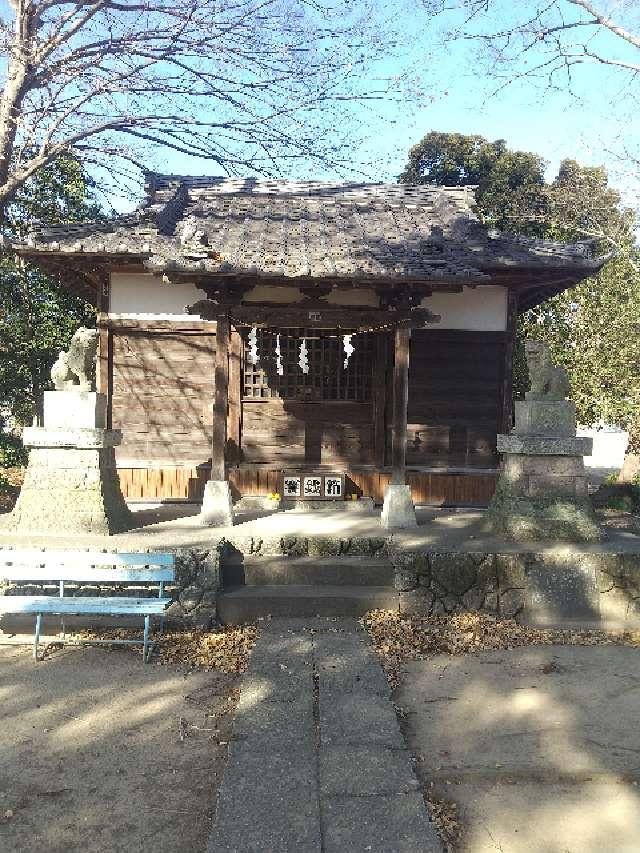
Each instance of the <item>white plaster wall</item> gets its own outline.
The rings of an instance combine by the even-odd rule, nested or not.
[[[287,304],[303,301],[304,296],[298,287],[288,286],[281,287],[267,284],[261,284],[251,289],[244,297],[244,302],[269,302]],[[375,292],[369,288],[352,288],[340,289],[336,287],[327,295],[326,300],[328,304],[337,305],[359,305],[378,308],[379,300]]]
[[[327,296],[327,302],[336,305],[357,305],[377,308],[379,305],[379,298],[373,289],[367,288],[354,288],[340,289],[336,288]]]
[[[478,331],[504,331],[506,327],[507,301],[507,289],[502,287],[493,285],[481,285],[474,288],[465,287],[461,293],[436,293],[424,299],[421,304],[442,317],[440,321],[432,326],[436,329],[462,329]]]
[[[185,307],[205,298],[205,294],[191,283],[167,284],[159,277],[143,273],[111,273],[111,288],[109,313],[126,315],[135,314],[161,314],[184,315]]]
[[[250,290],[242,299],[246,302],[272,302],[285,304],[302,300],[303,296],[298,287],[290,286],[280,287],[272,285],[257,285]]]

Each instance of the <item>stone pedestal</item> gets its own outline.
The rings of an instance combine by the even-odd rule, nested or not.
[[[215,527],[233,526],[233,516],[232,497],[229,484],[226,480],[217,481],[209,480],[205,485],[203,500],[200,516],[200,520],[203,525]]]
[[[515,421],[514,434],[525,435],[541,435],[553,437],[575,437],[577,424],[575,405],[569,400],[558,401],[526,400],[515,402]]]
[[[493,530],[508,540],[531,541],[599,541],[600,533],[588,492],[583,457],[591,453],[592,439],[575,436],[575,408],[570,401],[527,400],[516,404],[516,424],[512,435],[497,435],[497,449],[503,456],[503,466],[497,488],[486,514]]]
[[[410,488],[408,485],[389,485],[385,493],[381,518],[381,526],[385,529],[407,529],[417,527],[417,521]]]
[[[25,445],[30,448],[28,465],[20,495],[8,523],[8,528],[20,532],[58,534],[87,534],[109,535],[131,528],[131,515],[122,495],[116,469],[115,448],[121,441],[121,432],[96,428],[46,428],[32,427],[24,430],[23,438]]]
[[[44,423],[48,429],[62,429],[95,428],[104,429],[106,425],[106,395],[97,393],[78,390],[66,390],[62,391],[44,391],[44,403],[43,407]]]

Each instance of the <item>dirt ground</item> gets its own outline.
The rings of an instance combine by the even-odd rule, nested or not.
[[[201,853],[205,852],[218,786],[222,778],[239,676],[219,672],[188,671],[171,665],[143,664],[139,653],[131,650],[69,647],[53,651],[44,661],[34,664],[28,646],[0,646],[0,850],[4,853],[124,853],[152,850],[156,853]]]
[[[640,730],[637,723],[640,692],[640,649],[615,645],[577,646],[545,646],[501,649],[461,655],[438,654],[424,660],[408,662],[395,696],[408,745],[417,757],[416,768],[428,801],[435,804],[448,851],[464,853],[636,853],[640,850]]]

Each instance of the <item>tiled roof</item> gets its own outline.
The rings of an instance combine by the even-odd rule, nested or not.
[[[148,198],[137,211],[104,224],[63,225],[38,230],[20,250],[25,255],[80,253],[95,255],[129,255],[142,260],[147,268],[158,271],[208,274],[229,273],[274,277],[350,278],[423,280],[436,279],[488,280],[492,268],[566,268],[581,277],[602,266],[603,259],[593,259],[590,244],[580,243],[572,245],[513,237],[489,231],[477,218],[472,209],[474,199],[472,189],[420,185],[306,182],[151,175],[148,185]]]

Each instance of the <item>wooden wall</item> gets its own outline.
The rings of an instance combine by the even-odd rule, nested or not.
[[[214,386],[215,336],[212,332],[195,329],[170,330],[166,329],[117,327],[111,330],[111,349],[110,406],[112,427],[123,431],[123,441],[117,451],[118,459],[154,461],[177,464],[207,462],[211,456],[212,403]]]
[[[102,345],[106,330],[101,330],[101,349],[110,352],[108,371],[101,355],[101,385],[109,393],[112,426],[123,430],[123,443],[118,450],[120,478],[125,498],[141,500],[200,500],[209,472],[215,357],[215,325],[198,321],[179,323],[122,321],[108,324],[108,347]],[[409,379],[408,442],[408,480],[417,504],[486,506],[495,488],[496,475],[491,471],[468,471],[475,468],[495,468],[495,439],[501,417],[505,337],[504,333],[428,329],[413,331]],[[380,353],[372,367],[376,375],[372,402],[302,402],[273,399],[240,401],[240,359],[232,354],[233,392],[230,386],[230,443],[240,441],[240,456],[228,457],[241,467],[231,467],[228,474],[236,496],[268,494],[277,489],[282,468],[324,466],[348,472],[347,488],[381,502],[390,475],[384,469],[385,403],[392,397],[390,353],[380,337]],[[391,439],[386,416],[387,445]],[[443,471],[415,470],[436,467]],[[466,467],[467,472],[446,470]]]
[[[205,483],[209,477],[209,467],[184,467],[170,468],[120,468],[118,472],[124,496],[129,500],[144,500],[152,502],[160,500],[180,500],[201,501]],[[407,471],[407,482],[411,487],[413,498],[417,504],[439,506],[486,506],[494,492],[498,473],[457,474],[414,471]],[[229,468],[228,475],[235,499],[244,496],[268,495],[280,489],[280,470],[264,466]],[[346,492],[373,498],[376,503],[381,504],[390,479],[390,473],[382,471],[360,471],[347,469],[346,480]]]
[[[450,330],[427,329],[413,331],[410,354],[407,456],[407,465],[465,467],[493,467],[495,463],[496,439],[502,415],[502,387],[504,379],[504,360],[505,334],[501,332],[477,332]]]
[[[309,403],[275,400],[252,400],[243,402],[242,431],[242,458],[244,463],[265,463],[285,466],[316,465],[333,465],[344,468],[354,465],[372,464],[373,430],[371,403],[339,402],[313,402]]]

